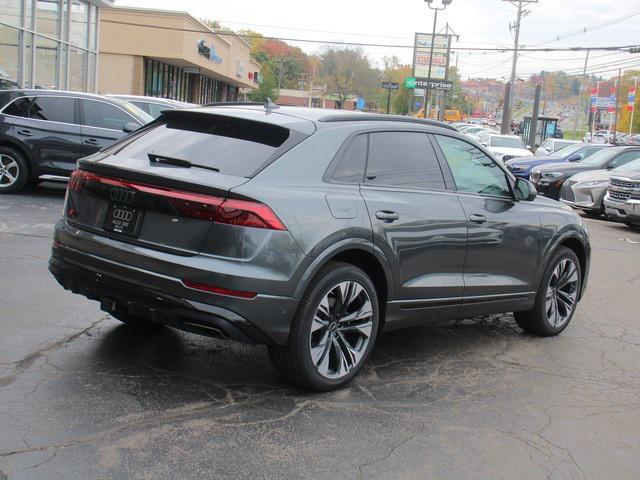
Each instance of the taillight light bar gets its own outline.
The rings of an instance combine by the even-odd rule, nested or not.
[[[186,287],[207,292],[223,295],[236,297],[249,299],[254,298],[257,294],[253,292],[249,292],[236,290],[195,282],[189,280],[183,279],[182,282]]]
[[[268,206],[259,202],[231,199],[195,193],[105,177],[81,170],[76,170],[72,173],[69,183],[69,189],[75,191],[82,191],[88,182],[92,182],[131,189],[156,196],[167,198],[176,209],[184,216],[233,225],[284,231],[286,227]]]

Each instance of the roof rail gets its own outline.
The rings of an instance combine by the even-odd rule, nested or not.
[[[220,106],[263,106],[266,104],[263,102],[214,102],[206,104],[200,105],[204,107],[213,106],[217,107]]]
[[[423,118],[395,115],[371,114],[364,113],[366,114],[333,114],[322,117],[317,121],[324,122],[340,122],[363,121],[383,121],[400,122],[415,123],[455,130],[453,127],[443,122],[436,120]]]

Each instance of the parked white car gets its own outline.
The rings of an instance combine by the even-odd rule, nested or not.
[[[539,156],[549,155],[558,151],[572,144],[581,143],[580,141],[576,140],[567,140],[563,139],[547,138],[536,150],[534,155]]]
[[[520,137],[513,135],[507,135],[487,133],[480,137],[480,143],[484,146],[499,160],[503,161],[503,162],[513,158],[520,157],[533,156],[532,152],[527,149]]]

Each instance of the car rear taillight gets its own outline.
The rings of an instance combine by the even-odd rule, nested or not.
[[[195,193],[105,177],[80,170],[76,170],[72,173],[69,183],[69,190],[80,192],[90,183],[105,184],[134,190],[147,194],[167,199],[173,208],[183,216],[238,226],[285,231],[286,227],[268,206],[254,201],[227,199],[220,197]]]

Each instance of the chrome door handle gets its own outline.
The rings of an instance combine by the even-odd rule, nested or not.
[[[389,223],[399,219],[399,215],[397,212],[385,210],[381,210],[376,212],[376,218],[384,221]]]
[[[475,223],[481,224],[487,222],[487,218],[483,215],[475,214],[470,214],[469,217],[469,221]]]

